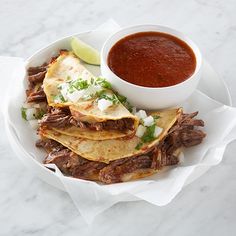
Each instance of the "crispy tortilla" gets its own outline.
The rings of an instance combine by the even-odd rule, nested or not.
[[[68,76],[72,79],[78,78],[83,74],[87,74],[87,79],[95,77],[82,65],[80,61],[73,53],[67,52],[63,52],[57,59],[50,64],[43,83],[44,91],[46,95],[49,106],[58,107],[69,107],[72,112],[77,113],[82,117],[81,120],[89,122],[93,121],[96,122],[109,120],[116,120],[124,118],[131,118],[135,120],[138,119],[133,115],[120,103],[116,105],[110,107],[104,111],[100,111],[97,106],[94,102],[95,98],[90,100],[85,101],[81,101],[74,103],[69,101],[60,103],[54,103],[54,97],[60,93],[58,87],[62,83],[66,82],[68,80]],[[109,93],[114,93],[109,90]]]
[[[72,79],[76,79],[83,75],[83,79],[85,75],[88,80],[95,77],[81,64],[80,58],[79,60],[73,53],[69,52],[63,51],[60,56],[49,65],[45,78],[43,82],[44,91],[46,95],[49,106],[58,107],[69,107],[72,115],[75,119],[84,122],[92,123],[101,122],[105,122],[109,120],[119,120],[129,118],[134,121],[134,130],[116,131],[97,131],[89,130],[87,133],[80,129],[75,127],[71,128],[56,129],[57,132],[82,138],[86,138],[96,140],[102,140],[107,139],[120,138],[133,135],[139,123],[139,119],[128,111],[121,103],[119,103],[108,108],[104,111],[99,110],[97,105],[96,98],[93,98],[87,101],[81,100],[75,103],[68,101],[59,103],[55,103],[54,98],[61,93],[57,87],[68,80],[68,78]],[[108,93],[113,94],[112,90],[107,90]]]
[[[123,139],[128,139],[134,136],[135,135],[134,131],[130,131],[123,132],[115,130],[110,131],[106,130],[96,131],[88,129],[81,128],[73,126],[69,127],[63,128],[50,128],[53,130],[58,133],[64,134],[68,136],[71,136],[79,138],[83,138],[91,140],[99,140],[116,139],[125,138]]]
[[[140,155],[146,153],[161,141],[167,134],[169,130],[174,124],[178,118],[182,111],[182,108],[174,109],[157,112],[152,113],[152,115],[157,115],[161,118],[157,119],[156,124],[163,129],[162,133],[153,141],[148,143],[144,143],[140,151],[135,148],[141,141],[137,136],[135,136],[128,140],[124,139],[95,140],[91,140],[84,138],[80,138],[63,134],[51,129],[40,129],[39,132],[40,135],[47,138],[52,139],[60,143],[82,157],[92,161],[97,161],[107,163],[111,161],[127,157],[135,156]]]

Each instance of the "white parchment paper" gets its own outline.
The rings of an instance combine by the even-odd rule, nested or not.
[[[129,201],[144,200],[158,206],[163,206],[169,203],[181,190],[191,174],[198,165],[211,166],[219,164],[222,159],[226,145],[236,138],[236,108],[230,107],[216,101],[197,90],[185,103],[179,105],[184,107],[185,112],[190,112],[199,111],[199,117],[205,121],[205,125],[204,129],[207,134],[206,138],[202,144],[188,149],[184,150],[184,160],[178,165],[173,167],[167,168],[159,173],[148,178],[131,182],[108,185],[101,185],[97,183],[63,176],[59,169],[54,165],[49,165],[56,170],[55,174],[61,181],[64,185],[66,190],[71,197],[82,216],[89,223],[93,222],[94,217],[118,202],[125,201]],[[24,72],[24,64],[22,61],[18,69],[13,76],[11,83],[14,83],[14,87],[11,87],[11,92],[7,93],[6,106],[4,113],[6,117],[6,124],[12,127],[15,131],[10,135],[15,135],[21,148],[32,158],[41,163],[45,155],[45,153],[35,147],[34,142],[37,138],[28,124],[21,119],[20,112],[20,108],[25,98],[24,93],[25,85],[21,79]],[[113,21],[108,21],[96,30],[90,33],[89,42],[96,48],[101,49],[101,45],[110,34],[116,31],[120,27]],[[10,142],[13,136],[9,136]]]

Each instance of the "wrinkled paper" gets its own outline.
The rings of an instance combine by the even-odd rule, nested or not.
[[[207,134],[207,136],[202,144],[194,147],[189,148],[183,151],[184,157],[179,165],[167,168],[159,173],[144,179],[131,182],[104,185],[93,182],[73,178],[64,176],[54,164],[46,165],[56,170],[55,173],[64,185],[65,189],[73,200],[81,215],[83,216],[87,223],[91,223],[96,216],[116,203],[123,201],[131,201],[144,200],[158,206],[163,206],[169,203],[179,193],[194,171],[196,167],[209,167],[221,163],[225,148],[232,140],[236,139],[236,108],[224,105],[210,98],[200,91],[196,91],[184,104],[181,104],[186,112],[190,112],[199,111],[199,117],[205,121],[205,125],[204,129]],[[45,153],[41,150],[36,149],[34,140],[37,140],[35,133],[26,122],[21,119],[20,112],[20,108],[25,99],[24,91],[26,84],[19,80],[24,72],[24,64],[21,60],[21,66],[18,66],[18,71],[14,74],[13,78],[15,86],[11,89],[11,93],[7,93],[7,105],[6,109],[7,117],[7,125],[11,126],[14,130],[11,135],[14,135],[22,149],[24,149],[26,155],[42,163]],[[114,21],[110,20],[90,33],[89,37],[86,38],[88,43],[101,50],[102,44],[109,35],[120,28]],[[9,137],[11,143],[12,136]]]

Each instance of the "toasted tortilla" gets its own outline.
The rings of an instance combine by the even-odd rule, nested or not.
[[[74,137],[87,139],[92,140],[98,140],[117,139],[123,138],[127,139],[131,138],[135,135],[134,131],[130,131],[123,132],[115,130],[110,131],[106,130],[96,131],[88,129],[78,128],[80,127],[70,126],[72,127],[60,128],[56,128],[52,127],[51,129],[58,133],[64,134],[68,136],[72,136]]]
[[[142,140],[136,136],[135,136],[128,140],[124,139],[95,140],[91,140],[84,138],[80,138],[63,134],[51,129],[40,129],[39,132],[40,135],[47,138],[52,139],[60,143],[82,157],[89,160],[93,161],[97,161],[107,163],[118,159],[145,154],[162,140],[167,134],[169,130],[174,124],[182,112],[182,108],[174,109],[157,112],[151,113],[153,115],[157,115],[161,117],[156,120],[156,124],[163,129],[162,133],[154,140],[148,143],[144,143],[141,149],[137,150],[136,147]]]
[[[99,110],[96,101],[95,103],[96,98],[91,99],[86,101],[80,100],[75,103],[68,101],[59,103],[55,103],[54,100],[55,96],[59,95],[60,91],[58,88],[59,85],[67,81],[68,77],[72,79],[77,79],[83,75],[83,78],[87,78],[89,80],[94,77],[82,64],[80,60],[73,53],[69,52],[63,51],[60,56],[49,65],[45,78],[43,82],[44,91],[46,95],[49,106],[58,107],[69,107],[72,115],[75,119],[84,122],[92,123],[101,122],[105,122],[109,120],[119,120],[129,118],[134,121],[134,130],[128,130],[124,132],[111,130],[111,131],[96,131],[85,129],[89,132],[86,133],[85,131],[75,127],[71,128],[56,129],[57,132],[82,138],[86,138],[96,140],[102,140],[107,139],[120,138],[133,135],[134,134],[139,122],[139,119],[128,111],[125,106],[119,103],[108,108],[104,111]],[[112,90],[107,90],[108,93],[113,94]]]

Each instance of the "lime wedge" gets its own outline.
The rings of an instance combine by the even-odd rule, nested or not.
[[[100,55],[98,51],[89,45],[87,44],[75,37],[72,37],[71,42],[71,46],[73,51],[77,57],[78,57],[85,62],[89,64],[98,65],[100,65]]]

